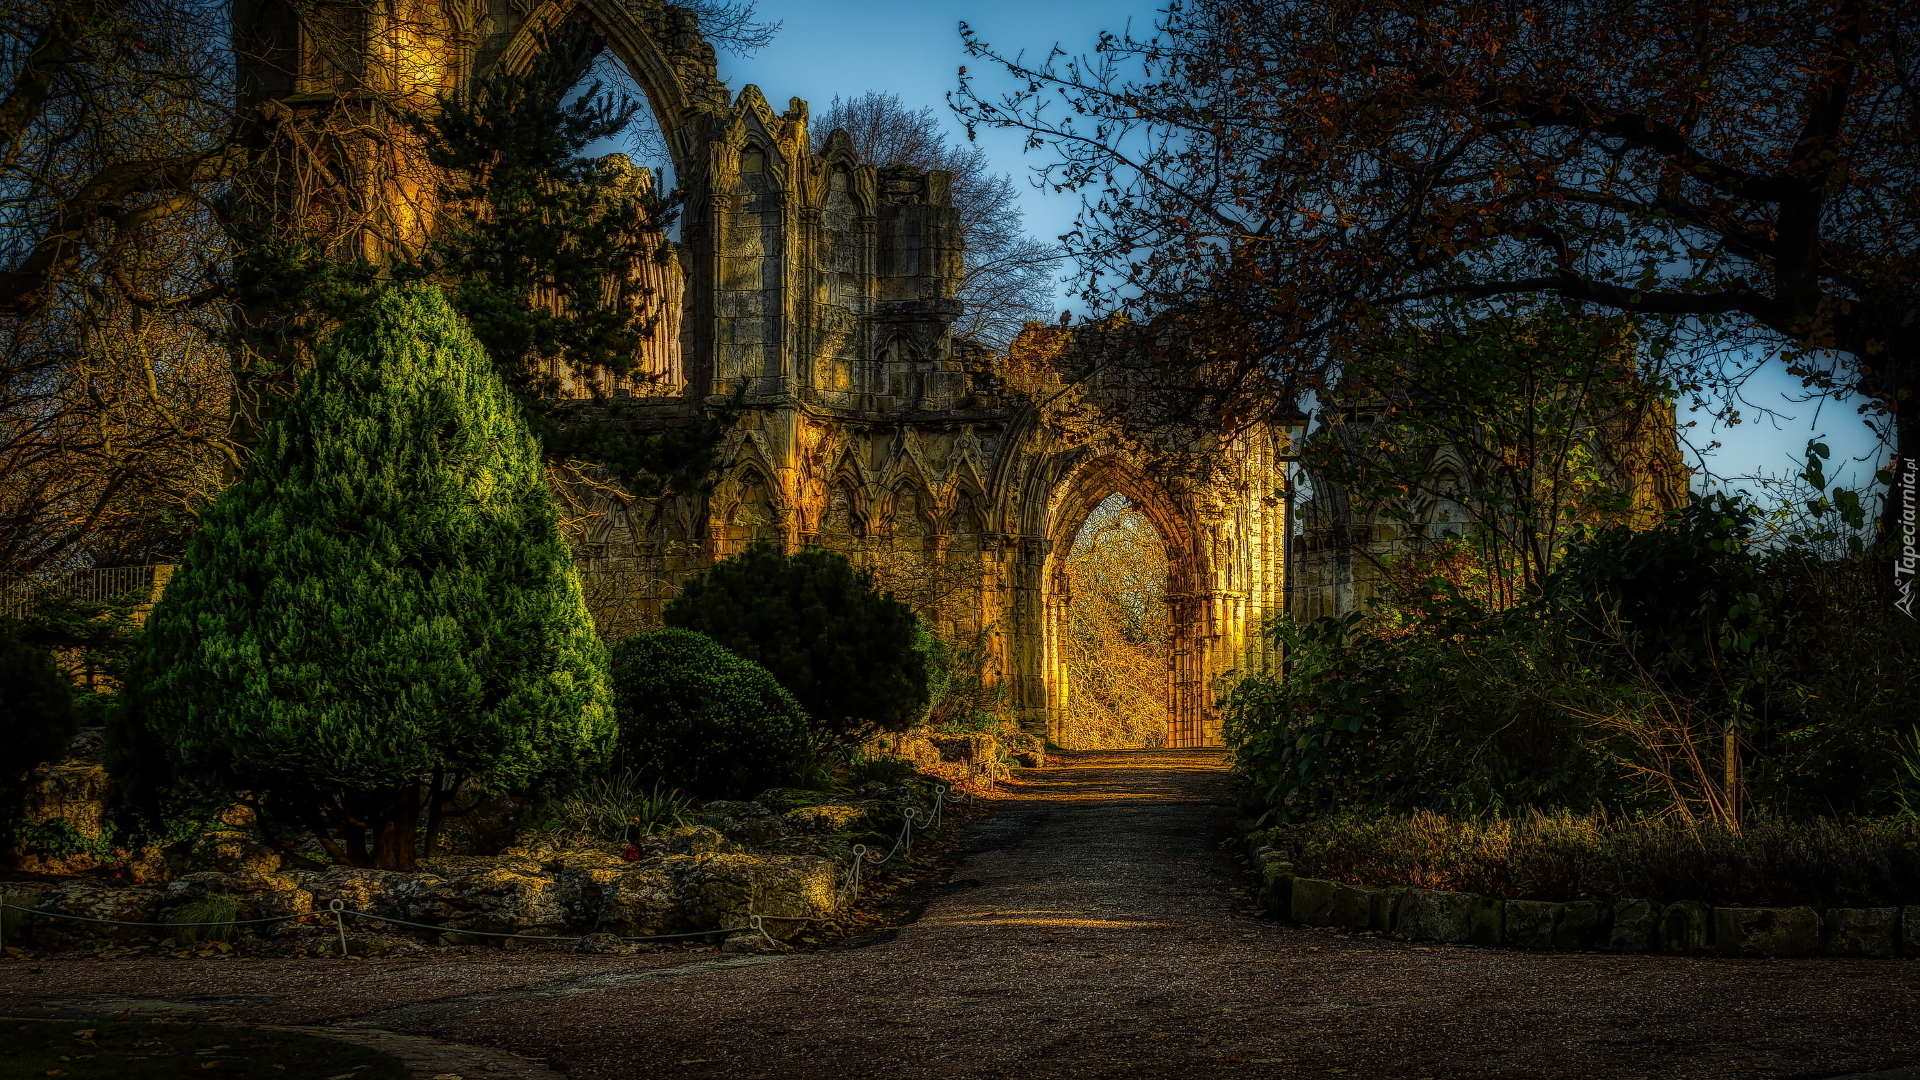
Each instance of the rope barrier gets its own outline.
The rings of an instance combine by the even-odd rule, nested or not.
[[[594,935],[562,936],[486,931],[431,925],[348,908],[336,897],[324,908],[297,914],[257,918],[198,922],[152,922],[106,919],[52,912],[0,902],[0,911],[12,911],[41,917],[107,925],[178,929],[193,927],[240,926],[303,920],[318,915],[332,914],[339,939],[341,956],[349,955],[344,916],[351,915],[380,922],[441,932],[500,938],[576,943]],[[885,864],[903,851],[910,860],[915,823],[927,828],[938,828],[950,790],[937,784],[933,790],[934,804],[930,812],[902,803],[903,822],[901,832],[886,856],[871,858],[865,844],[855,844],[846,886],[837,899],[842,907],[858,899],[862,863]],[[633,942],[682,939],[754,931],[775,949],[782,944],[766,930],[765,920],[813,922],[824,921],[816,917],[765,915],[750,912],[746,925],[674,934],[620,936],[618,940]],[[0,924],[0,947],[4,947],[4,924]],[[953,801],[963,801],[968,795],[953,796]]]

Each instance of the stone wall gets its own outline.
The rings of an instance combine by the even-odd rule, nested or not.
[[[622,948],[613,938],[731,931],[726,947],[751,950],[766,945],[758,931],[742,930],[758,915],[774,939],[789,940],[838,912],[851,898],[844,892],[855,843],[884,855],[899,836],[907,806],[926,814],[932,801],[921,785],[871,785],[862,797],[814,801],[816,794],[773,790],[750,802],[714,802],[703,805],[698,821],[632,844],[604,844],[557,850],[537,840],[492,857],[453,856],[425,859],[413,873],[333,866],[323,871],[245,869],[188,873],[171,881],[140,884],[101,878],[6,885],[7,904],[33,909],[10,932],[38,947],[61,948],[167,937],[165,926],[116,926],[68,920],[60,915],[162,925],[207,896],[233,897],[239,905],[234,918],[279,920],[241,928],[246,938],[287,950],[325,951],[337,938],[330,914],[298,920],[285,917],[325,911],[336,900],[347,910],[423,926],[348,917],[352,938],[395,934],[436,944],[509,944],[519,939],[486,936],[596,937],[590,946],[602,950]]]
[[[1847,956],[1920,958],[1920,905],[1870,908],[1768,908],[1712,907],[1694,900],[1665,904],[1634,898],[1557,903],[1506,899],[1459,892],[1402,887],[1359,886],[1295,876],[1284,852],[1267,845],[1264,830],[1248,834],[1249,856],[1260,877],[1258,905],[1282,921],[1402,938],[1515,949],[1767,957]]]

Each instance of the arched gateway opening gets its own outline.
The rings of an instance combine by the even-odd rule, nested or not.
[[[1203,553],[1181,508],[1157,484],[1117,457],[1099,457],[1078,467],[1063,481],[1053,502],[1044,583],[1044,676],[1050,736],[1057,745],[1071,749],[1209,746],[1204,680],[1201,671],[1204,609],[1195,602],[1195,583],[1204,579]]]
[[[1171,645],[1171,623],[1167,601],[1169,564],[1164,542],[1146,515],[1118,492],[1094,507],[1058,565],[1062,623],[1056,633],[1066,678],[1062,688],[1064,721],[1057,743],[1069,749],[1134,749],[1166,746],[1168,737]]]

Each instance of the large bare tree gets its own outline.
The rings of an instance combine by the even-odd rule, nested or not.
[[[1820,391],[1863,392],[1894,428],[1902,456],[1920,455],[1915,393],[1920,387],[1920,6],[1901,0],[1553,0],[1527,4],[1413,0],[1196,0],[1167,8],[1151,36],[1104,35],[1090,55],[1052,51],[1037,63],[969,36],[969,49],[1013,75],[1017,89],[998,98],[968,82],[959,96],[971,122],[1020,128],[1059,155],[1047,179],[1086,194],[1079,240],[1092,302],[1180,316],[1202,333],[1204,360],[1290,376],[1294,391],[1325,386],[1344,352],[1392,321],[1470,304],[1484,311],[1546,295],[1637,316],[1696,359],[1690,390],[1738,378],[1741,358],[1768,353]]]

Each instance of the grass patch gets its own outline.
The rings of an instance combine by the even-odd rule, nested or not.
[[[358,1080],[408,1080],[409,1072],[397,1058],[373,1049],[321,1037],[225,1025],[148,1022],[101,1022],[0,1020],[0,1080],[53,1077],[63,1080],[168,1080],[215,1077],[230,1080],[330,1080],[345,1076]]]
[[[228,942],[233,939],[240,902],[238,898],[227,894],[210,894],[182,907],[168,919],[175,928],[171,938],[176,947],[189,947],[202,942]]]
[[[1724,906],[1868,907],[1920,904],[1920,820],[1799,820],[1757,813],[1737,832],[1711,821],[1690,825],[1674,819],[1609,819],[1605,814],[1541,813],[1496,817],[1472,817],[1423,811],[1412,813],[1342,813],[1275,828],[1270,841],[1289,853],[1300,876],[1367,885],[1403,885],[1554,902],[1631,897],[1666,903],[1691,899]]]

